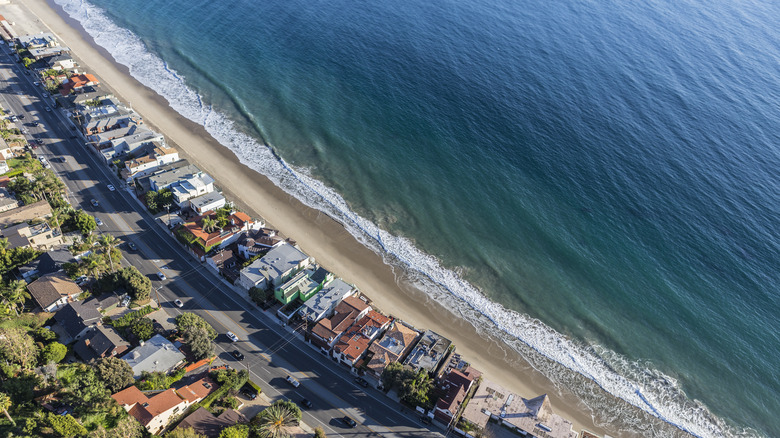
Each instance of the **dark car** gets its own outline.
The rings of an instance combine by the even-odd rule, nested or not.
[[[348,416],[344,416],[342,419],[342,420],[347,426],[351,428],[355,428],[357,425],[356,421],[352,419],[352,418]]]
[[[368,381],[367,381],[361,377],[357,377],[354,381],[361,386],[365,388],[367,388],[369,385]]]
[[[303,406],[307,408],[311,408],[312,406],[312,402],[309,400],[305,398],[301,400],[300,404]]]
[[[231,354],[235,359],[239,361],[243,361],[245,357],[240,351],[236,350],[235,350],[231,352]]]
[[[249,399],[253,400],[257,397],[258,393],[258,391],[250,385],[247,383],[241,387],[240,392]]]
[[[426,416],[421,416],[420,419],[421,422],[427,425],[431,425],[432,424],[432,420],[430,417]]]

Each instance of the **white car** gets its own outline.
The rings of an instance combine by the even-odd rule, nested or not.
[[[103,224],[102,220],[101,219],[96,217],[95,220],[95,221],[98,226],[102,226]]]
[[[233,333],[229,331],[226,334],[229,339],[233,342],[238,342],[239,340],[239,338]]]
[[[183,306],[183,302],[181,300],[177,299],[173,301],[175,302],[174,303],[177,307],[182,308]]]
[[[115,191],[115,187],[113,185],[109,184],[108,183],[107,187],[109,190],[110,191]]]
[[[296,379],[290,375],[287,375],[286,380],[289,383],[294,387],[296,387],[296,388],[300,386],[300,382]]]
[[[44,98],[47,97],[48,97],[48,93],[44,92],[42,94]]]
[[[159,280],[163,281],[167,279],[167,277],[160,271],[158,271],[157,274],[156,274],[159,279]]]

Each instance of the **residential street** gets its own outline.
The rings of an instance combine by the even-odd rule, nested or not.
[[[121,246],[126,262],[135,266],[152,280],[153,295],[172,316],[185,311],[196,313],[206,319],[220,334],[215,341],[220,360],[235,368],[248,367],[252,378],[271,399],[283,397],[298,403],[305,397],[313,402],[312,409],[302,408],[305,423],[313,427],[321,425],[329,436],[360,437],[380,436],[395,437],[442,437],[439,432],[426,429],[414,412],[401,413],[401,405],[372,388],[365,389],[357,385],[349,371],[310,347],[244,297],[232,291],[229,285],[200,263],[187,254],[178,242],[142,208],[140,204],[96,154],[88,151],[81,136],[59,110],[54,109],[50,99],[42,97],[43,89],[33,85],[31,77],[22,72],[22,66],[12,61],[7,46],[2,46],[0,58],[0,104],[13,114],[26,116],[18,122],[29,132],[28,139],[40,139],[45,143],[34,152],[46,157],[68,188],[67,201],[102,219],[103,225],[98,227],[99,233],[110,233],[124,242]],[[347,414],[358,422],[357,428],[351,430],[339,419]],[[236,348],[247,357],[239,363],[228,353]],[[302,383],[295,389],[284,380],[290,373]],[[239,336],[239,341],[233,344],[225,334],[228,330]],[[155,274],[161,270],[168,279],[160,282]],[[172,303],[177,298],[184,302],[184,307],[180,309]],[[133,251],[125,244],[131,241],[137,246]],[[97,208],[90,204],[91,198],[100,202]],[[106,185],[113,184],[118,190],[110,191]],[[31,126],[34,121],[40,122],[39,127]]]

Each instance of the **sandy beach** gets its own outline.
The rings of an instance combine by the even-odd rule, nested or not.
[[[297,241],[302,250],[312,256],[327,269],[358,287],[384,312],[405,320],[418,328],[431,329],[451,339],[457,345],[457,351],[489,378],[528,398],[544,393],[549,393],[554,411],[573,422],[577,431],[583,428],[599,433],[617,433],[595,425],[591,416],[574,397],[559,393],[550,381],[527,365],[518,365],[518,356],[504,354],[507,348],[482,338],[472,326],[429,299],[424,293],[398,281],[391,268],[383,262],[381,257],[362,245],[331,218],[304,205],[272,184],[268,179],[240,163],[233,153],[219,144],[200,126],[182,117],[168,106],[166,101],[131,77],[125,67],[115,63],[105,51],[97,47],[79,25],[66,17],[60,8],[43,0],[28,0],[23,4],[14,2],[0,7],[9,20],[22,21],[15,15],[24,13],[28,8],[42,22],[29,24],[42,30],[49,27],[81,62],[83,70],[94,74],[124,102],[129,102],[151,128],[161,133],[178,148],[182,156],[214,177],[226,196],[251,215],[264,218],[270,225]],[[18,34],[24,34],[22,26],[19,22]]]

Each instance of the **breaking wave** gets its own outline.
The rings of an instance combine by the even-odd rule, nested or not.
[[[402,279],[417,286],[431,297],[468,321],[485,337],[497,338],[550,379],[564,391],[572,392],[590,408],[596,421],[620,428],[624,434],[647,436],[684,436],[688,433],[700,437],[757,436],[754,430],[737,430],[711,413],[700,402],[687,398],[674,379],[655,370],[648,364],[630,361],[604,348],[571,340],[551,329],[540,321],[507,309],[488,299],[476,288],[462,279],[456,272],[443,268],[436,258],[419,250],[407,239],[392,235],[352,211],[342,197],[303,170],[289,165],[275,153],[271,145],[265,145],[236,129],[234,123],[213,107],[204,103],[199,94],[185,84],[185,80],[163,60],[149,51],[141,40],[129,30],[119,27],[99,8],[83,0],[54,0],[70,17],[78,21],[87,33],[119,63],[127,67],[132,76],[167,100],[172,108],[186,118],[203,126],[215,139],[235,153],[242,163],[265,175],[278,186],[310,207],[322,211],[340,222],[363,244],[380,254],[389,265],[400,269]],[[601,390],[623,400],[644,413],[640,415],[632,407],[606,400]]]

